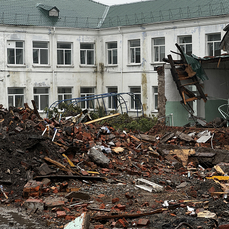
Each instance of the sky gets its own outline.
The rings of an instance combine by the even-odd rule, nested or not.
[[[94,1],[107,5],[112,5],[123,4],[127,3],[138,2],[142,0],[94,0]]]

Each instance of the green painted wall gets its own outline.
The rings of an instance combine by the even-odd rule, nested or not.
[[[167,101],[166,104],[166,116],[172,113],[173,113],[173,118],[174,126],[183,126],[191,121],[188,121],[188,113],[185,108],[181,105],[179,101]]]
[[[227,101],[223,100],[207,100],[206,104],[205,105],[205,117],[207,122],[209,122],[213,120],[217,117],[221,117],[223,116],[219,113],[218,108],[219,106],[223,104],[227,104]]]

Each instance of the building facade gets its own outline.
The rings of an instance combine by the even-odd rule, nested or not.
[[[187,54],[194,54],[199,57],[221,55],[219,45],[224,33],[223,29],[227,25],[229,17],[225,12],[229,5],[226,0],[222,1],[211,1],[210,5],[207,0],[190,2],[185,0],[171,1],[167,5],[165,0],[148,1],[114,6],[109,7],[90,0],[80,1],[55,1],[47,0],[39,4],[34,1],[22,0],[17,7],[14,1],[0,1],[2,4],[0,24],[0,53],[2,53],[0,61],[0,89],[1,93],[0,102],[4,107],[15,106],[22,106],[27,102],[31,107],[31,100],[35,100],[38,109],[41,113],[54,102],[59,100],[82,97],[94,94],[128,92],[132,92],[136,98],[141,100],[145,115],[158,114],[159,110],[166,106],[166,111],[160,114],[166,116],[172,114],[175,107],[180,110],[178,98],[171,93],[173,85],[167,78],[165,82],[165,92],[158,87],[158,74],[157,69],[165,64],[163,60],[172,50],[176,52],[175,42],[179,44]],[[130,97],[125,97],[129,111],[133,115],[139,108],[139,104],[133,101]],[[195,106],[199,116],[205,116],[202,102],[198,102]],[[106,100],[107,108],[111,110],[116,108],[111,98]],[[93,108],[89,101],[79,104],[83,108]],[[158,95],[165,96],[165,104],[159,104]],[[175,59],[179,57],[176,53],[172,53]],[[165,66],[165,75],[167,71]]]

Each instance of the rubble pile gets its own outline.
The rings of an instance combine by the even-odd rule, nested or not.
[[[229,165],[228,148],[228,128],[222,128],[169,127],[159,124],[146,133],[133,133],[114,129],[108,125],[95,120],[91,122],[79,123],[75,117],[67,119],[42,119],[36,111],[26,106],[26,108],[11,108],[9,111],[0,106],[0,151],[1,159],[0,174],[1,204],[24,207],[29,215],[36,218],[46,228],[140,228],[225,228],[229,227],[228,194]]]

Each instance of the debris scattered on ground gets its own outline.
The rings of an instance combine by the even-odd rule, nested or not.
[[[46,224],[46,228],[125,228],[130,227],[163,228],[217,228],[226,228],[229,224],[228,198],[229,146],[229,132],[227,127],[213,128],[210,123],[201,128],[193,127],[168,127],[159,123],[150,130],[144,133],[116,130],[103,121],[101,125],[99,120],[86,122],[79,122],[80,118],[55,120],[46,118],[42,119],[35,111],[26,106],[26,108],[12,108],[8,111],[1,106],[0,111],[0,153],[1,157],[0,178],[0,199],[2,205],[20,206],[26,209],[29,215]],[[106,118],[116,118],[115,114]]]

